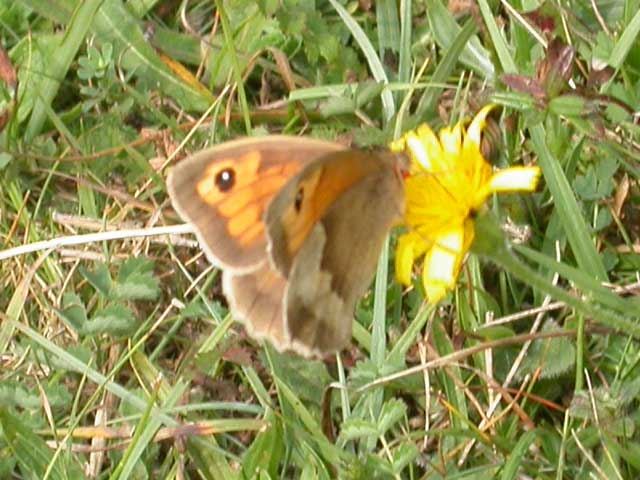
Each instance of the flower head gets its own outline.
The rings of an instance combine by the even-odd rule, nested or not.
[[[449,290],[453,288],[464,259],[474,238],[474,215],[493,193],[535,190],[540,174],[539,167],[515,167],[494,171],[482,155],[480,147],[481,135],[487,116],[493,106],[489,105],[478,112],[466,129],[461,122],[450,128],[443,128],[437,137],[425,123],[390,145],[391,150],[406,152],[411,160],[410,175],[405,179],[406,201],[405,222],[409,231],[399,238],[396,254],[396,275],[401,283],[410,284],[413,264],[424,255],[422,278],[428,301],[436,302],[443,298]]]

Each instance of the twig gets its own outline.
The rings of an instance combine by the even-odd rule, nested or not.
[[[123,239],[144,237],[166,235],[175,235],[189,233],[193,233],[193,228],[188,224],[176,225],[141,229],[129,229],[71,236],[59,237],[43,241],[36,242],[1,251],[0,252],[0,260],[4,260],[18,256],[49,249],[56,249],[76,245]]]

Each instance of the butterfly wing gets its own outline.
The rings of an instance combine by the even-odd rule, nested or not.
[[[235,320],[239,321],[244,324],[247,331],[253,338],[259,339],[268,338],[278,350],[287,350],[290,345],[290,340],[284,325],[283,308],[283,301],[286,285],[286,279],[266,262],[255,271],[239,274],[235,274],[229,271],[223,271],[223,290],[228,301]]]
[[[168,191],[174,207],[181,217],[193,225],[200,243],[213,265],[239,273],[253,271],[266,261],[266,242],[263,219],[264,213],[272,198],[303,165],[323,155],[345,148],[337,144],[313,139],[275,135],[262,138],[251,138],[232,141],[198,152],[177,165],[168,176],[167,183]]]
[[[400,159],[391,153],[353,150],[330,155],[304,167],[274,198],[267,211],[265,218],[270,256],[274,266],[287,280],[284,304],[286,329],[292,348],[306,356],[322,356],[344,348],[350,340],[353,315],[356,302],[366,291],[372,279],[384,240],[391,226],[401,218],[404,210],[404,191],[398,167]]]

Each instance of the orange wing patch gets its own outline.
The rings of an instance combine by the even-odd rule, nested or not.
[[[258,179],[258,171],[260,167],[261,155],[258,151],[253,150],[242,156],[237,158],[222,159],[218,161],[206,168],[204,177],[196,183],[196,190],[201,199],[210,205],[216,205],[223,200],[227,199],[231,195],[240,187],[252,184]],[[216,184],[218,175],[225,170],[234,172],[234,179],[235,183],[231,189],[227,191],[220,190]]]
[[[263,221],[258,221],[260,222],[256,222],[243,232],[237,239],[238,243],[244,247],[249,246],[254,244],[258,241],[263,238],[265,227]]]
[[[292,204],[283,215],[281,222],[287,235],[287,251],[291,257],[297,252],[315,224],[319,216],[316,211],[316,205],[310,201],[303,201],[300,212],[296,210]],[[322,172],[319,168],[306,178],[299,182],[298,189],[304,192],[305,196],[311,196],[316,190],[321,177]]]
[[[366,155],[345,158],[337,157],[316,170],[311,172],[299,182],[298,189],[303,192],[304,198],[299,212],[295,210],[294,204],[290,206],[282,217],[283,230],[287,233],[287,250],[291,258],[295,255],[306,239],[314,226],[330,207],[335,200],[349,188],[371,172],[374,164]]]
[[[207,204],[215,207],[221,216],[227,219],[226,229],[229,235],[237,241],[242,247],[249,247],[262,239],[264,234],[263,214],[271,199],[300,168],[300,162],[279,163],[265,167],[261,153],[256,150],[252,150],[241,156],[225,158],[218,160],[205,169],[204,176],[196,183],[196,190],[199,197]],[[222,189],[219,185],[219,175],[226,170],[234,178],[230,188]]]
[[[227,192],[227,197],[219,202],[218,209],[221,214],[226,217],[230,217],[234,215],[240,214],[242,210],[253,204],[261,202],[264,203],[264,199],[272,196],[283,187],[288,178],[281,174],[268,176],[269,175],[261,173],[253,183],[247,185],[246,187],[240,186],[233,192]]]
[[[236,240],[240,241],[245,234],[250,230],[255,230],[255,225],[262,226],[262,208],[254,203],[246,206],[240,213],[231,217],[227,224],[227,231]]]

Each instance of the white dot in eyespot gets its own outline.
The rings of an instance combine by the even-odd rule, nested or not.
[[[225,169],[217,173],[215,180],[216,185],[220,191],[225,192],[229,191],[234,186],[235,182],[235,172],[231,169]]]

